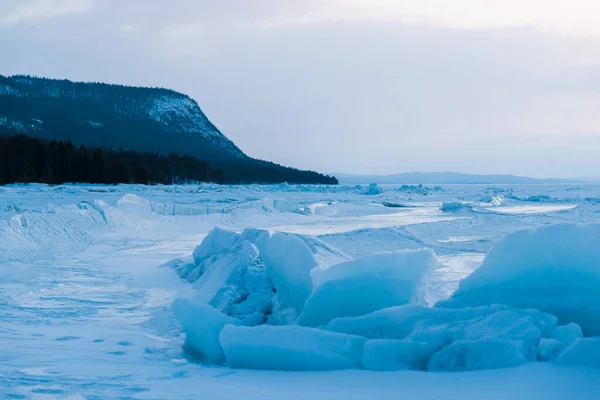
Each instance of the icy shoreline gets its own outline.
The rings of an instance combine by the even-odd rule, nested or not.
[[[186,345],[202,363],[227,364],[235,368],[283,370],[333,370],[340,369],[460,371],[514,367],[533,362],[556,362],[563,365],[597,366],[593,359],[600,359],[600,340],[585,337],[600,334],[597,318],[600,307],[600,258],[593,244],[600,242],[600,224],[578,225],[549,225],[514,233],[501,240],[490,252],[479,269],[459,283],[459,288],[449,299],[440,301],[433,307],[426,307],[425,289],[428,276],[441,266],[432,250],[406,250],[375,254],[354,260],[314,237],[246,230],[239,234],[217,228],[209,233],[188,261],[179,260],[171,264],[182,277],[193,283],[197,293],[191,300],[177,300],[174,309],[186,333]]]
[[[246,227],[316,237],[318,242],[338,251],[329,256],[321,252],[314,256],[317,264],[330,266],[370,256],[381,251],[393,252],[431,248],[442,265],[429,276],[425,298],[428,305],[449,297],[464,278],[480,265],[483,258],[505,235],[526,228],[560,223],[600,222],[599,205],[585,199],[600,198],[600,187],[586,187],[573,193],[567,186],[524,186],[511,188],[520,199],[544,194],[578,207],[557,212],[545,208],[534,214],[503,214],[474,211],[444,213],[438,210],[444,201],[478,202],[492,192],[483,186],[445,186],[439,191],[407,193],[383,186],[383,194],[365,195],[357,188],[251,187],[51,186],[0,187],[0,305],[3,311],[0,326],[0,397],[49,398],[189,398],[204,395],[214,398],[280,398],[295,393],[295,398],[367,398],[375,393],[381,398],[414,397],[442,398],[451,393],[462,398],[592,398],[600,381],[600,370],[549,363],[534,363],[515,368],[447,374],[413,371],[378,372],[359,370],[324,372],[286,372],[238,370],[199,365],[182,350],[186,336],[171,307],[176,298],[193,299],[200,291],[170,268],[160,267],[170,260],[188,256],[215,226],[241,233]],[[402,349],[404,339],[367,339],[366,346],[370,366],[391,362],[380,357]],[[544,338],[544,357],[551,357],[557,345],[551,338]],[[284,209],[273,208],[267,199],[283,201]],[[507,200],[502,207],[521,206],[520,200]],[[91,205],[101,201],[106,219]],[[414,354],[427,354],[427,346],[414,349]],[[409,205],[402,208],[385,207],[383,203]],[[571,354],[588,353],[587,344]],[[231,307],[233,314],[242,315],[240,307]],[[294,316],[281,312],[280,318]]]

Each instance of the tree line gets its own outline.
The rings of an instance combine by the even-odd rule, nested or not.
[[[0,136],[0,184],[40,182],[38,183],[57,184],[76,182],[109,184],[126,183],[149,184],[155,183],[166,184],[194,182],[206,182],[225,183],[223,169],[212,169],[209,163],[198,160],[194,157],[176,154],[164,155],[153,152],[142,152],[115,150],[98,147],[75,146],[69,141],[46,140],[19,135],[13,136]]]
[[[49,140],[21,135],[3,135],[0,131],[0,185],[14,183],[44,183],[48,184],[77,183],[115,184],[122,183],[151,184],[179,184],[197,182],[209,182],[223,184],[261,183],[268,184],[287,182],[306,184],[337,184],[337,178],[310,171],[303,171],[260,160],[249,159],[226,163],[214,167],[208,162],[199,160],[193,157],[174,153],[166,155],[155,152],[145,152],[97,147],[76,146],[69,140]]]

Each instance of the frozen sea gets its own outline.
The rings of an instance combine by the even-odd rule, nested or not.
[[[600,398],[600,370],[537,363],[511,369],[457,373],[343,371],[327,372],[286,372],[235,370],[225,367],[207,367],[189,360],[182,351],[183,331],[169,307],[175,298],[195,289],[164,264],[177,257],[188,256],[214,226],[236,231],[252,228],[313,235],[356,258],[380,251],[432,248],[443,263],[429,284],[426,296],[431,303],[449,297],[460,281],[478,267],[489,249],[505,235],[523,228],[567,222],[600,222],[600,184],[483,186],[479,185],[402,186],[227,186],[205,185],[170,186],[28,185],[0,187],[0,398],[87,399],[299,398],[306,399],[394,398],[459,399],[571,399]]]

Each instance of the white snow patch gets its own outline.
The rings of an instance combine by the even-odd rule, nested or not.
[[[212,137],[220,139],[226,139],[218,131],[211,126],[208,120],[202,113],[197,103],[187,96],[176,94],[164,95],[158,96],[153,99],[152,105],[148,113],[151,118],[168,126],[172,126],[177,129],[182,129],[188,132],[200,134],[206,137]]]
[[[19,91],[15,89],[11,86],[6,84],[0,83],[0,95],[15,95],[13,96],[19,95]]]
[[[92,127],[96,127],[98,128],[103,126],[103,124],[99,122],[88,120],[84,120],[81,122],[85,125],[87,125]]]
[[[443,243],[463,243],[475,241],[483,239],[482,237],[464,236],[452,236],[445,239],[438,240],[438,242]]]
[[[488,209],[489,211],[501,214],[538,214],[572,210],[578,207],[578,204],[539,204],[535,205],[524,205],[502,206]]]

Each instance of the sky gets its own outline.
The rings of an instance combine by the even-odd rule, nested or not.
[[[600,29],[600,1],[591,0],[171,0],[0,0],[0,75],[27,74],[50,77],[171,88],[192,96],[215,125],[249,155],[304,169],[315,169],[327,173],[387,174],[415,171],[451,171],[475,173],[508,173],[541,177],[580,177],[600,175]]]

